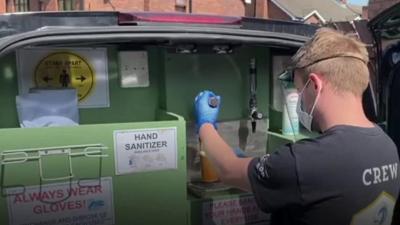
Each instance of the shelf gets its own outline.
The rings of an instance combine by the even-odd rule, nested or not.
[[[267,134],[270,136],[274,136],[281,139],[287,140],[293,142],[295,139],[296,141],[307,138],[311,138],[316,136],[319,134],[309,132],[307,131],[301,130],[299,134],[294,136],[292,135],[284,135],[280,133],[271,131],[267,131]]]
[[[318,133],[310,132],[303,130],[301,130],[299,134],[294,136],[290,135],[284,135],[280,133],[272,131],[267,131],[268,138],[267,141],[267,153],[271,153],[275,151],[279,146],[284,145],[289,143],[293,143],[300,140],[308,138],[312,138],[317,136],[319,135]]]

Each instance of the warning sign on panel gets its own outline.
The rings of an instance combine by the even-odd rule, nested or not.
[[[251,224],[265,224],[269,217],[268,215],[263,213],[258,207],[253,196],[245,196],[247,197],[234,198],[230,199],[216,200],[204,203],[202,209],[203,210],[202,217],[203,225],[228,225]]]
[[[9,224],[12,225],[101,225],[110,225],[114,224],[114,215],[112,182],[111,178],[102,178],[101,182],[97,181],[85,182],[85,185],[78,185],[77,182],[58,183],[39,186],[30,186],[25,188],[25,191],[21,191],[21,188],[13,188],[7,189],[7,200],[9,215]]]

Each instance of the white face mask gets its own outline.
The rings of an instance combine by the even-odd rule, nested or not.
[[[307,86],[310,82],[310,78],[306,83],[299,95],[299,99],[296,110],[300,121],[305,128],[309,131],[313,130],[312,129],[312,121],[313,117],[312,115],[316,106],[320,93],[318,93],[316,97],[310,112],[309,114],[303,110],[303,94]]]

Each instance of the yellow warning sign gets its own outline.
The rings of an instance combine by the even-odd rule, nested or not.
[[[95,75],[91,66],[85,59],[78,55],[70,52],[58,52],[47,55],[36,66],[34,74],[34,79],[36,87],[41,88],[74,88],[77,90],[79,102],[91,94],[95,86]]]

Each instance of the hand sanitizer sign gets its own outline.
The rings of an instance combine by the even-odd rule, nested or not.
[[[169,128],[144,129],[128,130],[124,130],[114,131],[114,140],[116,167],[116,173],[117,175],[132,173],[159,170],[177,169],[177,132],[175,127]]]

